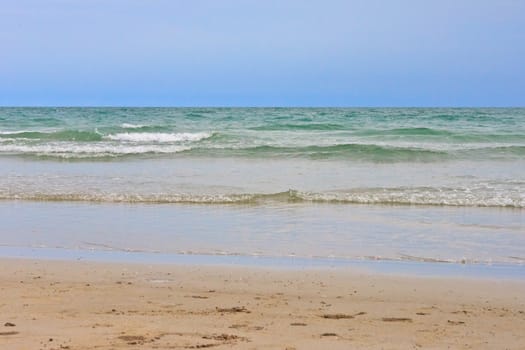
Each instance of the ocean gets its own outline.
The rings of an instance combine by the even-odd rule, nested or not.
[[[14,108],[0,108],[0,245],[6,247],[45,248],[187,254],[356,259],[524,265],[525,258],[525,108],[101,108]]]

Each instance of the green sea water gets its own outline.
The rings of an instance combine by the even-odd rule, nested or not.
[[[515,159],[525,157],[525,109],[412,109],[260,108],[0,108],[0,155],[30,156],[43,158],[70,159],[108,159],[121,157],[156,156],[218,156],[222,157],[336,159],[343,161],[385,162],[438,161],[454,159],[480,160],[489,159]]]

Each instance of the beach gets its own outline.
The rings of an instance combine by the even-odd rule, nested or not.
[[[525,50],[525,1],[278,1],[128,1],[23,1],[3,1],[0,13],[0,350],[256,349],[303,350],[362,349],[393,350],[420,349],[525,350]]]
[[[523,349],[525,342],[525,215],[524,108],[39,108],[0,108],[0,349],[174,349],[217,348],[262,349]]]
[[[280,269],[260,267],[142,264],[22,259],[4,259],[0,260],[0,312],[1,316],[0,347],[5,349],[175,349],[218,348],[259,349],[417,349],[522,349],[525,342],[525,283],[521,280],[462,279],[447,277],[420,277],[377,274],[364,270],[344,268]]]

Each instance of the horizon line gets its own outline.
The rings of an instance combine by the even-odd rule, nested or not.
[[[500,106],[480,105],[434,106],[430,105],[426,106],[422,105],[405,106],[401,105],[383,106],[367,106],[349,105],[345,106],[337,105],[330,106],[330,105],[313,106],[293,105],[215,105],[0,105],[0,108],[240,108],[252,109],[259,108],[297,108],[312,109],[316,108],[320,109],[327,108],[354,108],[358,109],[373,108],[415,108],[454,109],[485,108],[503,109],[514,108],[525,108],[525,104],[521,106],[517,105]]]

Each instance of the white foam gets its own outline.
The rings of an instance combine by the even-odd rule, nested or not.
[[[498,189],[481,186],[475,186],[472,188],[453,188],[429,187],[385,188],[374,188],[362,189],[346,192],[332,192],[318,193],[294,191],[289,192],[291,196],[307,201],[320,202],[331,202],[367,204],[386,204],[419,205],[458,206],[497,207],[506,207],[525,208],[525,196],[521,189],[512,189],[506,188]]]
[[[56,191],[57,187],[45,187],[50,182],[46,182],[44,187],[26,187],[26,183],[17,190],[12,186],[0,186],[0,199],[52,200],[144,203],[207,203],[211,204],[244,203],[260,204],[280,202],[288,203],[291,199],[295,201],[358,204],[448,206],[477,207],[496,207],[525,208],[525,197],[523,192],[510,193],[495,191],[489,191],[472,196],[466,189],[456,188],[404,188],[362,189],[351,192],[332,192],[316,193],[296,191],[283,192],[271,194],[245,193],[181,193],[173,192],[159,193],[139,191],[135,188],[124,188],[115,192],[87,191],[82,188],[74,187]]]
[[[32,154],[40,156],[50,156],[64,158],[80,158],[97,157],[118,156],[123,155],[156,153],[159,154],[172,154],[188,150],[192,148],[179,145],[130,145],[102,143],[83,144],[77,143],[54,142],[52,143],[33,145],[7,144],[0,145],[0,153],[19,153]]]
[[[195,133],[124,133],[112,134],[105,137],[111,140],[117,141],[134,142],[145,142],[168,143],[190,141],[197,141],[211,137],[213,133],[203,132],[199,132]]]
[[[417,151],[428,151],[439,152],[479,150],[495,148],[516,147],[520,147],[525,146],[525,142],[522,143],[518,142],[510,142],[506,143],[500,142],[489,142],[451,143],[425,142],[399,141],[376,141],[372,142],[368,141],[363,141],[355,138],[351,143],[356,145],[371,146],[376,146],[386,148],[394,148],[407,149]],[[341,143],[323,144],[320,146],[335,146],[348,144],[350,143],[341,142]],[[315,143],[307,146],[316,146],[319,144]]]
[[[5,131],[0,131],[0,135],[16,135],[28,133],[34,133],[49,134],[54,133],[58,131],[60,131],[60,129],[50,128],[44,128],[46,129],[30,130],[21,130],[9,131],[3,130]]]
[[[37,131],[29,130],[19,130],[17,131],[0,131],[0,135],[13,135],[26,133],[35,132]]]
[[[136,129],[141,128],[146,126],[147,125],[139,124],[124,123],[120,125],[122,126],[120,127],[130,129]]]

